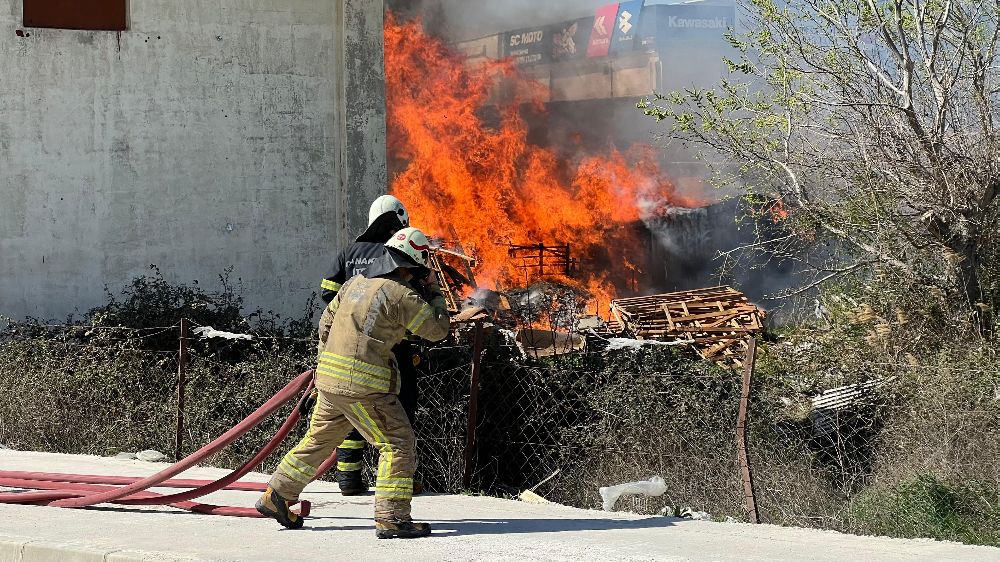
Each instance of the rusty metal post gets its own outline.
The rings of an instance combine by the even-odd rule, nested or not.
[[[471,483],[473,467],[473,459],[476,442],[476,428],[478,421],[478,407],[480,367],[484,343],[484,330],[482,321],[477,321],[474,326],[473,345],[473,352],[471,368],[468,420],[464,460],[463,488],[468,489]]]
[[[748,459],[746,426],[752,376],[755,368],[756,354],[756,339],[751,338],[748,343],[742,380],[742,387],[739,411],[736,427],[736,434],[738,457],[747,513],[752,523],[760,523],[759,513],[756,502],[752,473]]]
[[[187,342],[188,336],[188,324],[186,319],[182,318],[180,321],[180,334],[178,358],[177,385],[177,401],[176,418],[175,449],[174,453],[175,461],[183,459],[182,454],[184,423],[185,397],[186,381],[186,370],[188,358]]]

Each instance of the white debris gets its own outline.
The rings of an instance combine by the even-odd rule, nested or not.
[[[652,340],[640,340],[625,338],[610,338],[605,341],[609,342],[608,350],[633,349],[638,349],[648,345],[654,346],[675,347],[696,343],[692,340],[683,340],[667,342]]]
[[[210,326],[205,326],[193,329],[194,333],[204,339],[219,338],[230,340],[252,340],[253,336],[246,334],[239,334],[216,330]]]
[[[666,486],[664,480],[659,476],[655,476],[646,481],[634,482],[621,484],[616,486],[604,487],[598,488],[603,501],[603,509],[606,511],[613,511],[614,507],[620,496],[627,494],[640,494],[652,497],[663,495],[666,491]]]
[[[113,457],[117,459],[128,460],[135,460],[138,458],[136,453],[128,452],[121,452]]]
[[[139,452],[135,455],[138,460],[146,462],[162,462],[167,460],[167,456],[158,451],[152,450],[145,450]]]

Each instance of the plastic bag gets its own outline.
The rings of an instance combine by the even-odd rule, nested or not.
[[[632,495],[639,494],[645,495],[650,497],[661,496],[666,492],[666,486],[664,480],[659,476],[655,476],[646,481],[626,483],[614,486],[598,488],[603,501],[603,509],[606,511],[613,511],[614,507],[620,496],[628,494]]]

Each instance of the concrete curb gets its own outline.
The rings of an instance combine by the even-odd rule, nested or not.
[[[148,552],[117,549],[107,549],[71,543],[62,543],[38,540],[22,537],[12,537],[0,535],[0,562],[199,562],[201,558],[181,557],[165,553]]]

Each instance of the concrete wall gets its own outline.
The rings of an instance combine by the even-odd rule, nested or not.
[[[341,247],[352,241],[367,225],[369,207],[374,199],[387,192],[386,140],[386,105],[385,74],[383,54],[384,8],[383,0],[332,0],[337,6],[338,27],[345,30],[341,47],[337,52],[337,66],[342,72],[339,109],[342,113],[340,127],[342,172],[341,176],[343,221],[349,227],[341,232],[348,236],[341,239]]]
[[[58,318],[102,303],[105,283],[114,291],[155,264],[171,281],[217,285],[217,275],[230,265],[242,283],[248,305],[299,315],[338,245],[359,228],[359,212],[347,212],[385,190],[382,0],[146,0],[130,2],[130,29],[124,33],[34,29],[21,27],[21,0],[0,0],[0,315]],[[365,87],[363,99],[355,90]]]

